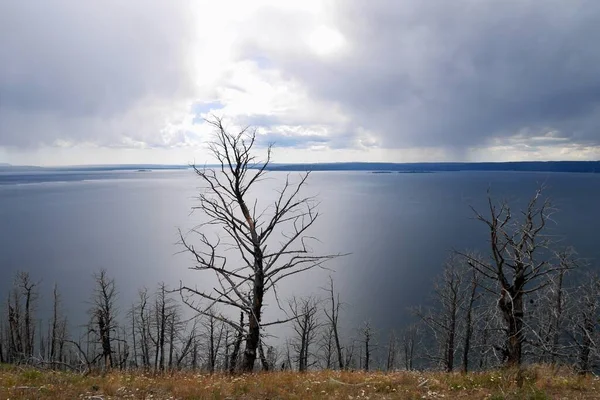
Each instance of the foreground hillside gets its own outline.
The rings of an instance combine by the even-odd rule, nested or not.
[[[516,373],[503,371],[470,374],[465,376],[458,374],[408,372],[378,373],[322,371],[303,374],[291,372],[280,372],[238,376],[177,373],[170,375],[155,376],[138,373],[112,373],[105,376],[82,376],[74,373],[40,371],[26,368],[7,367],[0,369],[0,399],[193,399],[345,399],[433,399],[437,398],[454,399],[600,399],[600,379],[596,377],[586,377],[542,367],[532,368],[524,373],[522,388],[517,388]]]

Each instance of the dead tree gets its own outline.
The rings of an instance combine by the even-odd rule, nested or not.
[[[387,353],[386,366],[386,371],[393,371],[396,367],[396,362],[398,350],[397,349],[397,339],[395,331],[392,330],[389,337]]]
[[[450,257],[445,266],[442,275],[436,281],[434,285],[434,304],[426,311],[417,308],[416,313],[431,331],[438,348],[439,355],[429,355],[435,360],[436,364],[441,364],[442,368],[447,372],[453,371],[458,334],[460,314],[465,298],[463,290],[464,286],[463,279],[464,281],[463,272],[458,266],[459,259]]]
[[[299,372],[306,372],[310,364],[309,359],[311,355],[310,349],[316,339],[320,323],[318,316],[318,300],[312,297],[299,299],[293,297],[288,304],[293,321],[293,329],[295,333],[291,341],[291,345],[296,354],[296,360]]]
[[[506,200],[496,205],[488,191],[488,217],[473,209],[475,218],[485,224],[489,232],[490,255],[488,261],[468,254],[461,254],[469,260],[471,266],[486,278],[497,284],[491,290],[498,297],[497,306],[503,317],[505,338],[502,351],[505,364],[509,366],[519,366],[522,361],[525,338],[525,298],[549,284],[549,276],[560,269],[548,261],[549,238],[545,234],[545,228],[553,210],[548,199],[542,198],[542,188],[537,190],[523,211],[515,216]]]
[[[192,358],[197,358],[197,348],[196,344],[197,340],[197,323],[198,321],[195,317],[192,321],[192,327],[189,329],[184,329],[179,333],[180,339],[179,339],[182,344],[181,348],[176,360],[176,365],[177,369],[182,369],[184,360],[188,357],[195,351],[196,353]]]
[[[33,357],[35,332],[33,317],[35,307],[35,302],[38,296],[36,288],[36,284],[31,281],[28,273],[23,272],[18,275],[18,285],[24,298],[25,307],[24,308],[24,336],[25,342],[24,347],[25,357]]]
[[[182,246],[195,258],[194,270],[213,272],[219,283],[210,292],[182,284],[180,290],[183,301],[201,314],[207,315],[215,304],[236,309],[247,315],[248,320],[242,371],[253,371],[263,328],[281,321],[265,323],[261,320],[265,295],[273,291],[281,280],[322,265],[327,260],[334,256],[316,256],[309,245],[310,238],[306,233],[318,218],[317,203],[313,197],[302,197],[301,192],[307,181],[308,173],[302,175],[294,184],[287,177],[274,202],[261,210],[255,197],[257,186],[266,175],[272,149],[268,147],[265,161],[258,161],[253,152],[257,135],[256,130],[243,129],[237,133],[231,133],[224,127],[222,119],[216,117],[207,121],[215,130],[215,137],[208,147],[220,165],[216,168],[201,168],[194,166],[194,170],[205,186],[199,197],[199,205],[193,208],[202,212],[210,220],[190,231],[198,238],[199,243],[195,246],[187,235],[180,234]],[[233,319],[223,314],[217,317],[238,331],[243,328]],[[220,234],[214,239],[209,238],[208,230],[219,229]]]
[[[323,330],[322,328],[321,333],[318,343],[319,347],[319,352],[321,367],[325,369],[331,369],[335,367],[334,359],[336,355],[335,348],[333,328],[331,325],[325,325]]]
[[[232,373],[236,372],[237,367],[239,354],[241,347],[243,339],[245,325],[244,327],[244,314],[243,310],[240,314],[240,320],[238,326],[236,338],[233,345],[233,348],[229,362],[229,372]]]
[[[550,284],[537,292],[535,297],[530,300],[532,312],[531,330],[533,334],[531,340],[538,362],[553,364],[567,358],[571,350],[566,343],[561,343],[565,335],[567,307],[568,289],[564,286],[567,272],[577,267],[579,262],[575,257],[574,249],[569,249],[557,253],[556,263],[560,269],[550,278]]]
[[[472,339],[474,334],[475,324],[475,306],[479,295],[478,290],[481,278],[476,269],[472,269],[468,275],[466,287],[466,293],[467,297],[463,304],[463,310],[465,317],[464,334],[462,354],[462,359],[461,372],[466,374],[469,369],[470,354],[472,346]]]
[[[53,291],[53,307],[52,318],[50,323],[48,340],[49,342],[49,346],[48,361],[54,365],[64,365],[63,354],[64,347],[67,336],[67,321],[66,317],[63,317],[61,311],[61,297],[56,284],[55,283]]]
[[[154,349],[154,367],[155,371],[164,371],[167,360],[166,347],[168,343],[169,327],[169,323],[176,312],[176,306],[173,299],[168,296],[168,291],[164,283],[160,283],[155,294],[154,304],[151,309],[152,318],[149,322],[150,326],[148,330],[148,337],[153,345]]]
[[[208,351],[207,366],[208,372],[212,374],[216,369],[218,355],[221,348],[221,344],[224,338],[225,329],[225,325],[214,316],[210,314],[208,315],[203,323],[205,330],[207,353]]]
[[[114,352],[113,344],[118,327],[117,316],[118,312],[117,305],[117,292],[114,279],[108,277],[106,270],[103,269],[94,275],[96,285],[91,299],[92,307],[90,310],[91,319],[90,328],[90,333],[95,334],[98,342],[100,344],[101,352],[98,357],[103,360],[103,367],[105,371],[114,367]]]
[[[13,362],[25,360],[33,357],[34,352],[35,334],[34,317],[38,295],[38,285],[31,280],[29,273],[25,272],[18,272],[13,283],[13,288],[9,295],[7,304],[8,308],[8,335],[9,339],[8,348],[8,361]]]
[[[443,368],[447,372],[454,371],[457,355],[461,353],[462,364],[460,369],[467,373],[474,327],[474,308],[479,295],[479,275],[477,271],[469,267],[466,258],[456,254],[451,254],[447,260],[442,274],[434,282],[433,301],[432,305],[426,309],[418,308],[415,312],[426,326],[430,328],[432,339],[437,345],[437,353],[433,354],[429,352],[428,357]]]
[[[356,340],[351,338],[343,348],[343,357],[344,355],[343,362],[344,368],[345,370],[352,369],[356,368],[355,354]],[[362,360],[359,356],[359,362]]]
[[[600,276],[591,273],[586,276],[576,290],[573,297],[574,301],[573,306],[574,309],[569,313],[569,327],[566,331],[574,345],[576,356],[575,364],[578,371],[582,374],[587,374],[593,372],[600,364]]]
[[[405,370],[410,371],[414,370],[415,366],[415,361],[417,357],[418,349],[419,339],[421,332],[420,327],[416,324],[412,324],[403,330],[401,337],[402,351],[402,357]]]
[[[145,370],[150,370],[150,353],[151,349],[150,342],[151,318],[148,291],[145,287],[144,289],[139,290],[138,295],[139,299],[134,309],[135,310],[136,330],[136,334],[138,338],[138,342],[140,347],[142,365]]]
[[[49,358],[52,362],[55,360],[57,344],[57,337],[59,321],[59,310],[58,312],[59,304],[59,295],[57,286],[55,283],[53,291],[53,314],[51,324],[51,329],[49,341],[50,341]]]
[[[327,293],[329,304],[324,310],[324,313],[329,325],[335,344],[338,366],[340,370],[344,370],[344,360],[339,332],[339,316],[341,305],[339,294],[335,292],[333,279],[330,275],[329,280],[329,286],[324,289]]]
[[[374,336],[374,332],[372,327],[369,321],[365,321],[360,329],[361,351],[364,347],[364,362],[363,367],[365,371],[369,371],[370,369],[373,352],[375,348],[375,344],[373,342]]]

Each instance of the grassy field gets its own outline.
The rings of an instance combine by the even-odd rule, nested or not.
[[[521,389],[517,384],[517,373],[512,371],[498,371],[463,375],[459,374],[407,372],[379,373],[321,371],[302,374],[291,372],[263,373],[237,376],[179,373],[154,376],[150,374],[114,372],[103,376],[83,376],[71,373],[43,371],[13,367],[1,367],[0,372],[0,400],[29,399],[268,399],[476,399],[529,399],[533,400],[552,399],[600,399],[600,378],[588,376],[584,377],[563,370],[558,371],[548,367],[533,367],[523,372]]]

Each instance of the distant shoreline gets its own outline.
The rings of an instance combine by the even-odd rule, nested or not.
[[[589,173],[600,173],[600,161],[549,161],[543,162],[529,161],[521,162],[497,162],[463,163],[446,162],[436,163],[398,163],[354,162],[330,163],[270,164],[267,169],[273,171],[363,171],[377,173],[424,173],[447,172],[478,171],[530,172],[566,172]],[[0,173],[45,172],[59,171],[64,172],[96,172],[119,171],[148,171],[171,170],[182,170],[191,169],[189,165],[134,164],[133,164],[131,165],[100,165],[49,167],[27,166],[0,166]],[[197,164],[210,168],[217,167],[213,164]]]
[[[273,164],[267,168],[272,171],[367,171],[379,173],[389,173],[393,172],[406,173],[460,172],[465,171],[477,171],[534,172],[567,172],[590,173],[600,173],[600,161],[548,161],[546,162],[517,162],[453,163],[342,163],[287,164]]]

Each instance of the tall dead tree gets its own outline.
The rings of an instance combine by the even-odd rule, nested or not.
[[[476,269],[472,269],[468,275],[466,287],[466,294],[467,296],[463,304],[463,310],[465,317],[462,357],[461,373],[462,372],[466,374],[469,369],[469,365],[470,355],[475,326],[475,307],[477,299],[479,296],[478,291],[480,283],[480,276]]]
[[[574,346],[576,357],[575,364],[578,371],[583,374],[587,374],[592,372],[600,366],[600,276],[590,273],[585,276],[582,282],[577,288],[574,294],[573,310],[569,313],[569,327],[566,331]]]
[[[532,321],[530,325],[533,332],[532,343],[538,362],[553,364],[567,358],[571,350],[566,343],[562,343],[565,336],[566,318],[569,310],[567,310],[568,291],[566,285],[566,276],[567,272],[577,267],[579,262],[575,257],[575,253],[572,248],[557,253],[556,262],[560,270],[550,277],[551,281],[546,287],[538,291],[536,296],[530,300],[532,310]]]
[[[421,332],[420,327],[416,324],[412,324],[403,330],[401,337],[401,342],[402,346],[401,350],[404,367],[407,371],[412,371],[415,367],[415,362],[417,358],[418,352],[419,339]]]
[[[67,338],[67,318],[62,316],[61,309],[61,297],[56,284],[55,283],[53,290],[53,305],[52,318],[50,322],[48,339],[49,343],[48,356],[49,362],[53,363],[53,365],[57,365],[64,364],[64,353],[63,353],[65,342]]]
[[[542,187],[535,193],[521,213],[514,215],[508,202],[504,201],[496,204],[488,191],[488,212],[487,216],[472,208],[476,219],[485,224],[489,233],[490,254],[488,259],[481,259],[468,254],[463,254],[481,275],[495,283],[489,291],[494,291],[498,299],[497,306],[503,318],[505,339],[502,351],[505,364],[509,366],[519,366],[522,361],[525,338],[525,298],[549,284],[549,276],[560,269],[550,263],[548,254],[549,238],[545,233],[545,228],[553,210],[548,199],[542,197]]]
[[[321,330],[321,334],[318,341],[319,347],[319,351],[321,367],[325,369],[331,369],[335,367],[334,363],[335,355],[335,349],[333,328],[327,325]]]
[[[429,327],[433,337],[433,341],[437,344],[437,354],[429,354],[429,358],[447,372],[454,371],[457,356],[462,349],[462,372],[467,372],[474,326],[473,310],[478,296],[479,276],[476,270],[470,268],[467,264],[468,260],[458,254],[451,254],[446,261],[443,271],[434,283],[433,305],[424,310],[420,308],[416,310],[416,314],[420,317],[424,324]]]
[[[416,313],[421,319],[430,329],[433,335],[438,348],[438,354],[429,356],[435,360],[436,364],[441,364],[442,368],[447,372],[453,371],[454,366],[455,354],[457,347],[459,316],[464,299],[463,286],[463,275],[457,266],[456,260],[451,259],[447,261],[442,274],[436,281],[434,285],[434,305],[426,311],[418,309]]]
[[[225,329],[225,325],[212,315],[208,315],[203,323],[205,330],[207,353],[208,353],[207,364],[208,373],[214,373],[216,369],[218,355],[221,348],[221,344],[224,339]]]
[[[325,316],[329,323],[329,327],[334,340],[339,370],[344,370],[344,360],[339,332],[339,317],[341,305],[339,294],[335,292],[333,279],[330,275],[329,280],[329,286],[324,289],[327,293],[329,303],[328,307],[325,307],[324,312]]]
[[[190,231],[198,238],[198,243],[194,245],[189,236],[181,234],[181,243],[195,259],[194,270],[211,272],[215,275],[218,283],[212,290],[202,290],[182,283],[179,288],[183,301],[201,314],[207,315],[216,304],[240,310],[248,319],[243,362],[241,368],[244,372],[253,370],[261,338],[261,331],[269,325],[286,321],[262,322],[262,315],[265,295],[274,290],[281,280],[322,265],[327,260],[334,256],[316,256],[310,247],[307,232],[318,218],[317,203],[313,197],[302,197],[301,192],[310,174],[304,173],[295,184],[286,178],[274,202],[265,208],[259,209],[259,199],[254,197],[261,181],[265,177],[271,157],[271,148],[267,148],[265,160],[259,161],[253,153],[257,137],[256,130],[245,128],[236,133],[228,131],[220,118],[215,117],[206,121],[215,129],[215,137],[208,147],[220,165],[216,168],[193,168],[205,187],[198,197],[199,205],[193,209],[201,211],[210,220]],[[222,314],[216,317],[239,331],[243,328],[232,318]],[[209,232],[216,229],[218,233],[213,240]]]
[[[294,297],[289,302],[289,306],[293,320],[293,329],[295,333],[291,343],[291,345],[296,354],[296,359],[299,372],[305,372],[311,364],[308,362],[311,355],[310,349],[316,339],[320,322],[317,315],[318,311],[318,300],[311,297],[298,299]]]
[[[363,367],[365,371],[370,371],[371,361],[375,345],[373,342],[374,336],[374,332],[370,322],[369,321],[365,321],[360,329],[361,351],[361,353],[364,348],[364,362]]]
[[[31,280],[29,273],[25,272],[18,272],[13,283],[13,288],[9,296],[7,304],[8,308],[8,327],[9,333],[8,360],[12,362],[19,360],[31,358],[33,356],[35,336],[34,316],[38,294],[38,285]]]
[[[138,291],[139,300],[138,301],[134,308],[135,313],[136,327],[136,334],[138,338],[138,342],[140,347],[142,365],[146,370],[150,370],[150,353],[151,349],[150,342],[151,318],[148,291],[146,287]]]
[[[101,353],[93,359],[101,358],[103,361],[103,366],[105,370],[113,368],[115,364],[114,359],[115,350],[113,346],[118,327],[117,316],[117,292],[115,282],[113,278],[109,278],[106,270],[102,269],[97,273],[93,275],[96,283],[92,297],[92,306],[90,310],[91,319],[90,324],[90,333],[95,334],[97,341],[100,345]]]
[[[148,330],[148,336],[154,347],[154,367],[155,371],[164,371],[167,360],[166,347],[169,342],[169,325],[176,311],[176,306],[173,299],[168,296],[169,292],[164,283],[159,283],[155,296],[154,303],[151,309],[152,318],[149,322],[150,326]]]
[[[386,363],[386,371],[391,371],[396,368],[397,350],[397,339],[395,331],[391,330],[388,343]]]

